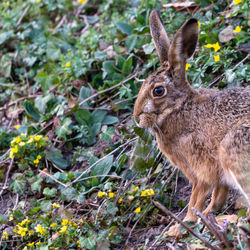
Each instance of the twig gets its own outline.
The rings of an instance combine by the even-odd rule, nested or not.
[[[224,249],[224,245],[229,249],[233,248],[227,237],[221,229],[217,224],[217,223],[214,217],[210,216],[210,220],[198,210],[196,208],[192,208],[192,209],[196,214],[196,215],[200,217],[202,221],[210,231],[215,237],[218,241],[221,248],[222,249]]]
[[[212,245],[204,238],[200,235],[198,234],[189,227],[182,221],[177,217],[170,211],[164,206],[157,201],[153,200],[152,200],[155,206],[159,208],[161,210],[166,214],[173,218],[174,219],[186,229],[192,234],[203,242],[209,248],[217,250],[220,250],[220,248],[218,248]]]
[[[112,90],[119,87],[120,86],[134,78],[138,73],[137,71],[136,73],[132,75],[126,79],[115,85],[102,91],[96,93],[85,99],[79,103],[79,107],[80,106],[90,100],[96,97],[97,97],[97,96]]]
[[[84,171],[73,181],[67,185],[67,188],[71,186],[73,184],[77,182],[79,182],[79,181],[84,174],[85,174],[92,168],[107,157],[111,155],[122,148],[123,147],[138,139],[138,137],[136,137],[132,139],[121,145],[114,150],[112,151],[111,152],[100,159],[98,160]]]
[[[28,11],[31,6],[32,5],[28,5],[23,12],[17,23],[17,25],[18,27],[21,23],[24,17]]]
[[[1,196],[4,190],[7,189],[8,186],[7,185],[8,180],[9,176],[9,174],[13,166],[14,160],[14,158],[12,158],[7,171],[4,184],[0,192],[0,196]]]
[[[51,175],[47,173],[42,170],[39,170],[40,173],[44,174],[59,184],[66,188],[68,188],[66,187],[68,186],[63,183],[59,181]]]
[[[5,107],[0,108],[0,111],[6,110],[8,107],[18,104],[17,103],[26,99],[32,99],[42,95],[32,95],[30,96],[22,97],[16,100],[5,105],[3,106]]]
[[[246,61],[250,55],[249,53],[245,58],[244,58],[232,68],[232,71],[234,71],[238,66]],[[208,86],[208,87],[212,87],[215,83],[225,75],[225,73],[222,74],[214,79]]]
[[[241,225],[239,227],[241,235],[242,235],[243,240],[245,243],[247,247],[247,249],[250,249],[250,230],[245,227]]]
[[[65,14],[63,17],[57,25],[52,32],[52,34],[55,34],[56,30],[62,26],[65,21],[66,19],[67,21],[67,18]]]
[[[83,17],[85,23],[85,27],[82,29],[81,34],[85,33],[88,29],[89,27],[89,23],[86,16],[84,15],[80,17]]]
[[[94,175],[96,176],[91,176],[83,178],[78,180],[78,182],[89,179],[103,177],[108,177],[113,178],[122,179],[122,177],[114,175]]]

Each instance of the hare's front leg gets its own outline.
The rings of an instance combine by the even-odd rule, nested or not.
[[[205,183],[200,183],[196,182],[198,183],[193,183],[192,192],[189,203],[188,210],[186,217],[185,216],[184,221],[192,222],[196,222],[197,218],[197,217],[193,210],[191,209],[194,207],[200,211],[202,211],[203,208],[208,195],[210,190],[210,185],[209,185]]]
[[[208,206],[203,212],[206,216],[212,211],[216,211],[220,210],[223,206],[226,200],[229,188],[227,185],[218,185],[213,191],[210,204]]]

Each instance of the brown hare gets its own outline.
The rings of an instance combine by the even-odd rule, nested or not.
[[[207,214],[212,210],[218,210],[224,205],[230,185],[239,189],[246,199],[250,207],[250,88],[232,88],[221,91],[206,89],[194,90],[187,80],[185,74],[186,60],[191,57],[195,50],[197,43],[199,30],[197,20],[193,18],[186,21],[176,34],[171,44],[157,11],[153,10],[150,15],[150,30],[161,65],[160,69],[145,80],[139,92],[134,108],[134,117],[137,124],[141,127],[148,128],[155,134],[159,149],[176,166],[180,169],[192,183],[192,191],[187,214],[183,221],[196,221],[196,216],[191,207],[202,210],[208,195],[212,192],[211,202],[203,213]]]

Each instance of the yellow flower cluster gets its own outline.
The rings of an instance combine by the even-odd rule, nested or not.
[[[214,43],[216,44],[208,44],[203,47],[210,48],[214,48],[215,53],[216,52],[221,48],[218,42]]]
[[[38,164],[40,159],[41,159],[41,156],[39,154],[37,157],[33,162],[34,164]]]
[[[135,209],[134,213],[140,213],[141,212],[141,208],[139,207]]]
[[[4,240],[8,240],[8,233],[5,231],[3,231],[2,236],[3,241]]]
[[[25,237],[28,230],[28,228],[20,226],[21,225],[16,225],[15,230],[14,228],[13,232],[18,233],[16,234],[23,236],[21,237]]]
[[[210,48],[214,48],[215,53],[216,52],[221,48],[218,42],[214,43],[216,44],[208,44],[203,47]],[[220,60],[220,55],[214,55],[214,58],[215,62],[221,61]]]
[[[233,0],[235,5],[237,5],[243,1],[241,0]]]
[[[241,32],[242,28],[241,26],[237,26],[234,30],[233,33],[237,33]]]
[[[97,195],[99,196],[97,197],[109,196],[109,198],[113,198],[114,196],[114,194],[110,189],[108,195],[106,192],[100,191],[99,191]]]
[[[65,67],[70,67],[71,63],[70,62],[66,62]]]
[[[61,207],[60,206],[60,205],[56,203],[53,203],[52,206],[53,209]]]
[[[87,0],[78,0],[78,3],[84,4],[86,1]]]
[[[142,190],[141,193],[142,198],[144,196],[148,196],[155,195],[155,193],[153,189],[145,189],[147,190]]]
[[[41,234],[41,235],[45,235],[45,230],[46,232],[45,228],[44,228],[39,224],[35,227],[35,231]]]

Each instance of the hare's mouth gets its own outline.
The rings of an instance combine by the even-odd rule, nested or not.
[[[143,113],[141,114],[135,119],[136,123],[139,127],[145,128],[149,128],[154,129],[155,121],[155,115],[151,113],[152,114],[147,113]]]

